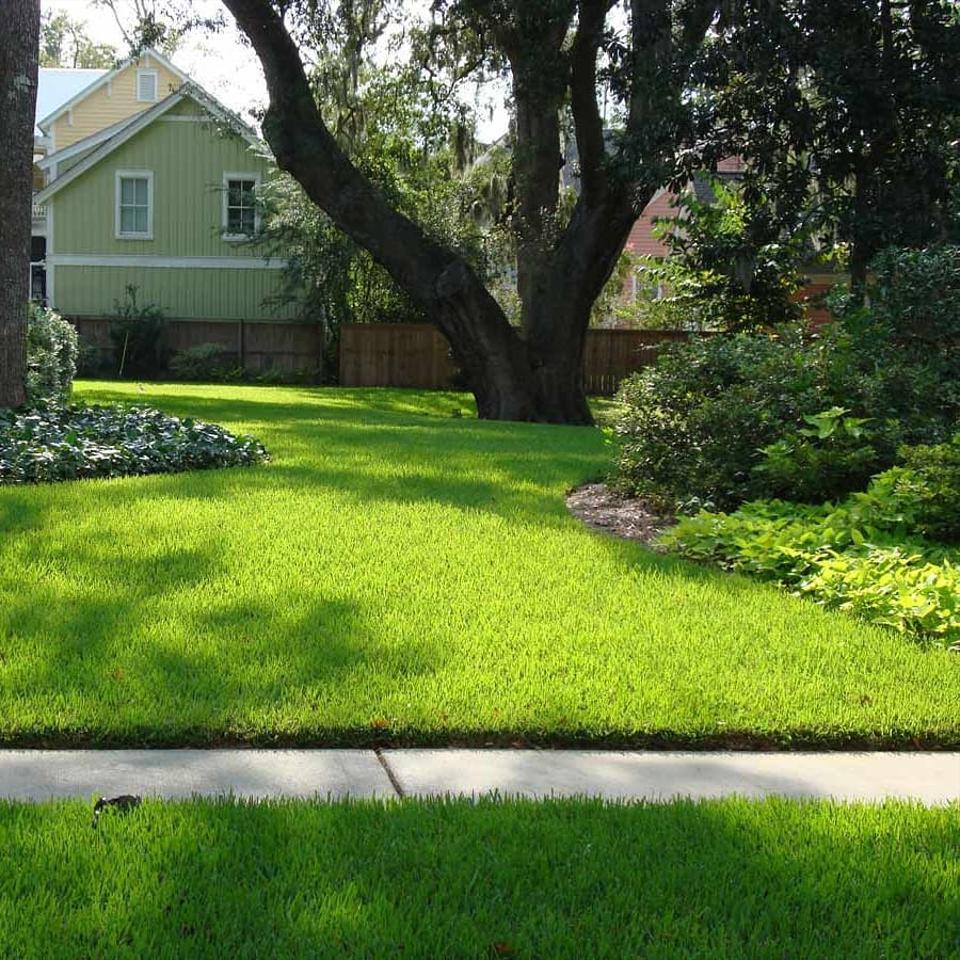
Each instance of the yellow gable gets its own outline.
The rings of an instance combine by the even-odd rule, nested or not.
[[[53,150],[58,151],[96,132],[149,108],[179,88],[183,80],[147,52],[138,61],[127,64],[108,80],[97,87],[54,121],[50,128],[53,138]],[[154,99],[140,99],[152,95]]]

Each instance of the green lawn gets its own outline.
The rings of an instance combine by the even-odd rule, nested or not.
[[[90,829],[90,807],[78,802],[0,807],[0,955],[13,958],[294,958],[385,957],[424,958],[612,958],[735,960],[790,958],[806,960],[947,960],[960,954],[960,807],[926,810],[908,805],[852,806],[772,800],[620,806],[579,801],[505,802],[487,801],[239,804],[227,802],[149,803],[125,816],[106,812],[96,833]]]
[[[89,401],[130,400],[212,420],[262,438],[274,456],[268,467],[0,490],[0,740],[20,744],[270,742],[301,743],[583,741],[620,743],[737,741],[960,743],[960,659],[781,594],[773,587],[649,553],[640,547],[587,532],[564,510],[564,490],[605,471],[609,453],[598,430],[474,421],[463,395],[392,391],[84,383],[78,392]]]

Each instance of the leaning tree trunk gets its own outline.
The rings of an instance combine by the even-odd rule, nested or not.
[[[272,0],[223,0],[257,53],[265,72],[270,101],[262,128],[279,167],[294,176],[309,197],[342,230],[377,261],[446,336],[476,398],[480,417],[581,424],[592,422],[583,386],[582,361],[592,306],[612,272],[633,221],[651,193],[611,176],[606,160],[603,124],[596,98],[597,57],[604,37],[604,21],[615,0],[580,0],[550,5],[516,3],[513,18],[494,18],[490,25],[512,63],[518,123],[513,169],[519,194],[518,271],[522,308],[522,332],[512,327],[498,304],[462,256],[436,243],[420,226],[392,207],[377,187],[350,162],[323,121],[295,44]],[[664,76],[671,77],[672,96],[679,100],[684,84],[674,68],[677,50],[666,0],[633,0],[635,79],[647,93],[645,99],[632,97],[627,131],[636,141],[647,127],[660,128],[656,92],[662,92]],[[558,114],[568,82],[580,156],[582,190],[569,224],[561,231],[557,222],[560,156]],[[692,0],[694,15],[677,41],[684,49],[701,43],[717,0]],[[568,55],[566,38],[575,8],[579,10],[577,36]]]
[[[0,184],[0,407],[14,407],[25,403],[26,355],[26,308],[29,297],[32,206],[33,131],[37,84],[40,0],[3,0],[3,29],[0,33]]]
[[[263,131],[279,167],[290,173],[300,184],[309,198],[328,214],[333,222],[379,262],[448,339],[477,402],[480,417],[513,420],[557,420],[558,405],[543,398],[534,369],[550,359],[533,360],[527,342],[508,321],[502,309],[467,262],[455,252],[438,244],[417,224],[392,207],[377,188],[350,161],[337,144],[320,115],[298,51],[280,16],[268,0],[223,0],[247,36],[263,65],[271,101],[263,119]],[[573,422],[585,422],[581,414]]]

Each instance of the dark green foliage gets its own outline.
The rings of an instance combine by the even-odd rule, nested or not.
[[[960,250],[954,246],[918,251],[890,251],[875,261],[867,308],[857,306],[855,298],[839,294],[832,305],[839,322],[806,339],[789,329],[774,336],[719,336],[665,348],[658,364],[627,379],[620,389],[625,411],[615,427],[620,440],[617,482],[631,492],[665,501],[682,509],[705,505],[725,509],[754,498],[773,497],[820,502],[863,488],[869,477],[893,465],[901,444],[940,443],[951,437],[960,418]]]
[[[232,353],[220,344],[212,343],[204,343],[176,352],[169,362],[169,370],[176,378],[195,381],[212,381],[226,379],[234,366],[232,362]]]
[[[748,0],[721,14],[714,42],[706,46],[698,67],[703,96],[699,102],[700,135],[719,156],[735,154],[749,161],[748,189],[769,197],[780,216],[788,219],[802,210],[830,244],[838,240],[850,246],[850,266],[860,294],[867,263],[886,246],[920,247],[956,235],[959,224],[950,203],[960,175],[956,142],[960,128],[960,24],[954,4],[933,0],[916,0],[908,4],[862,0],[788,0],[775,4]]]
[[[60,400],[69,395],[76,372],[79,352],[78,336],[74,327],[56,312],[37,305],[30,305],[27,332],[27,373],[26,384],[28,401],[33,403],[43,400]]]
[[[882,492],[922,535],[931,539],[949,543],[960,542],[960,433],[948,443],[937,445],[920,445],[902,448],[903,465],[895,467],[878,477],[875,484],[878,493]]]
[[[655,303],[658,308],[683,317],[686,329],[709,330],[758,330],[802,320],[802,305],[793,297],[803,282],[802,263],[809,252],[802,232],[785,233],[762,198],[754,198],[749,206],[742,191],[715,178],[699,181],[711,192],[710,200],[701,199],[693,192],[686,192],[677,203],[677,215],[661,220],[656,228],[670,255],[664,258],[645,258],[643,277],[664,284],[668,295]]]
[[[78,338],[79,346],[77,364],[77,376],[84,378],[92,378],[106,372],[113,373],[112,368],[108,370],[108,366],[100,349],[97,344],[81,334]]]
[[[52,406],[19,413],[0,411],[0,485],[57,481],[83,478],[137,475],[255,464],[268,459],[265,447],[250,436],[235,436],[218,426],[191,419],[181,419],[156,410],[118,407]]]
[[[776,336],[722,335],[664,347],[657,364],[624,380],[619,396],[625,410],[614,426],[619,440],[617,482],[632,493],[682,507],[709,506],[724,507],[761,495],[766,482],[752,471],[761,458],[760,449],[778,441],[789,424],[802,424],[804,413],[819,411],[829,371],[830,349],[822,340],[805,347],[798,332],[787,330]]]
[[[883,440],[883,428],[873,431],[870,419],[849,416],[849,411],[841,407],[834,407],[818,414],[803,416],[806,426],[796,429],[761,451],[764,459],[753,467],[752,473],[759,477],[767,495],[788,497],[804,502],[817,503],[830,499],[839,490],[864,487],[874,471],[879,454],[872,441],[875,433]]]
[[[117,376],[149,377],[158,375],[165,365],[163,338],[166,324],[164,315],[160,307],[154,304],[140,305],[137,300],[138,288],[133,285],[127,285],[123,301],[115,301],[115,314],[110,327],[110,338],[113,345]]]

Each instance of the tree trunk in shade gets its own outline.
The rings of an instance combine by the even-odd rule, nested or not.
[[[40,0],[3,0],[0,36],[0,192],[0,408],[20,406],[25,402],[27,305],[29,296],[30,253],[32,218],[34,127],[37,88]]]

